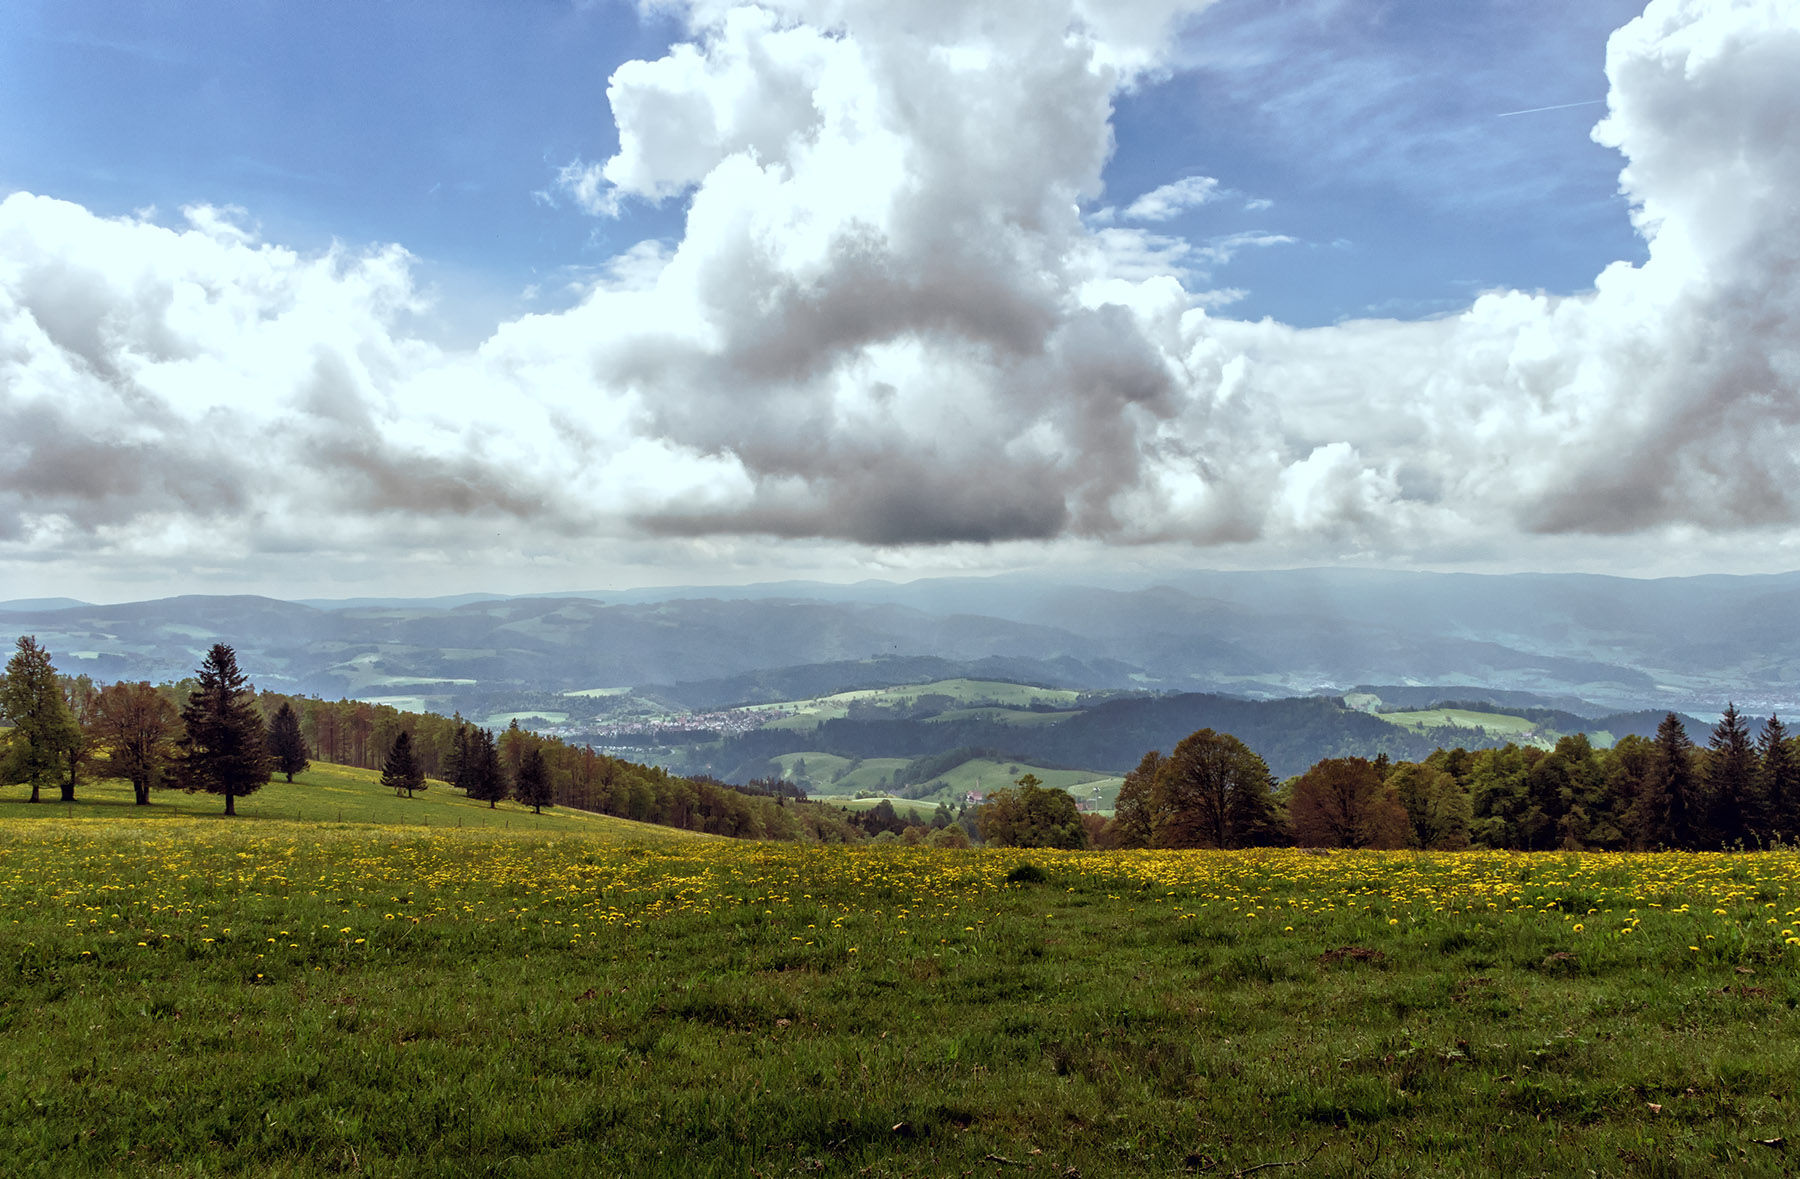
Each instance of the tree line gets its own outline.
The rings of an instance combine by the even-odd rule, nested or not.
[[[1777,716],[1768,717],[1755,735],[1733,704],[1728,706],[1704,747],[1695,745],[1677,714],[1667,713],[1654,738],[1627,736],[1608,749],[1596,749],[1585,735],[1565,736],[1550,750],[1514,744],[1492,749],[1440,748],[1418,761],[1392,762],[1385,756],[1327,758],[1279,785],[1260,757],[1232,735],[1202,729],[1179,742],[1167,756],[1153,750],[1124,778],[1112,819],[1098,830],[1076,823],[1073,803],[1062,792],[1038,790],[1030,777],[991,796],[977,818],[985,840],[1019,846],[1141,848],[1233,848],[1264,845],[1351,848],[1454,850],[1471,847],[1525,850],[1751,850],[1800,843],[1800,747]]]

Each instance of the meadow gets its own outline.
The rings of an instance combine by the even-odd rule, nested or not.
[[[273,817],[144,819],[99,799],[0,818],[0,932],[0,1154],[14,1174],[276,1175],[1246,1175],[1439,1175],[1685,1175],[1789,1173],[1800,1069],[1800,855],[1206,852],[1067,853],[744,844],[610,821],[583,828],[405,826]]]

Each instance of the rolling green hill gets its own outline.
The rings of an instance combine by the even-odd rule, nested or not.
[[[566,808],[548,808],[540,815],[514,802],[503,802],[491,809],[441,782],[431,782],[430,788],[407,800],[380,786],[380,772],[316,762],[290,784],[278,778],[251,795],[236,799],[237,817],[228,820],[223,814],[223,800],[217,796],[170,791],[154,792],[150,806],[135,806],[129,783],[115,779],[83,784],[73,805],[55,802],[28,803],[22,787],[10,787],[0,801],[0,819],[33,819],[132,822],[216,816],[221,822],[255,823],[274,820],[316,824],[348,823],[393,826],[490,828],[514,830],[612,835],[643,840],[711,839],[715,837]]]
[[[771,716],[764,728],[788,731],[809,731],[828,721],[843,719],[862,713],[891,713],[896,716],[923,709],[935,716],[992,719],[988,714],[1033,718],[1044,714],[1028,711],[1035,706],[1071,710],[1081,696],[1078,692],[1012,683],[958,678],[922,684],[848,691],[810,699],[755,705],[748,710]]]

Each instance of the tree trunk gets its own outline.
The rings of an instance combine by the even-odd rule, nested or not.
[[[228,786],[225,796],[226,802],[225,815],[230,816],[235,816],[235,796]]]
[[[36,803],[40,801],[40,796],[39,792],[40,788],[39,783],[34,780],[32,784],[32,790],[30,800],[31,803]]]

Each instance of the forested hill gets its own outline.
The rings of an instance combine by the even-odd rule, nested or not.
[[[769,757],[812,749],[852,758],[914,758],[961,747],[993,750],[1038,763],[1125,773],[1150,749],[1169,751],[1180,739],[1203,727],[1234,734],[1262,756],[1278,779],[1301,773],[1323,758],[1387,754],[1392,761],[1420,760],[1439,747],[1491,748],[1517,738],[1517,733],[1451,726],[1404,729],[1377,715],[1349,708],[1337,697],[1306,697],[1262,702],[1209,694],[1188,694],[1111,700],[1050,723],[1022,726],[989,719],[848,718],[827,720],[812,730],[759,729],[724,741],[713,756],[718,773],[737,781],[763,775]],[[1615,739],[1631,734],[1652,736],[1664,713],[1643,712],[1592,719],[1559,712],[1554,732],[1608,733]],[[1691,734],[1703,739],[1708,727],[1693,718],[1683,719]]]

